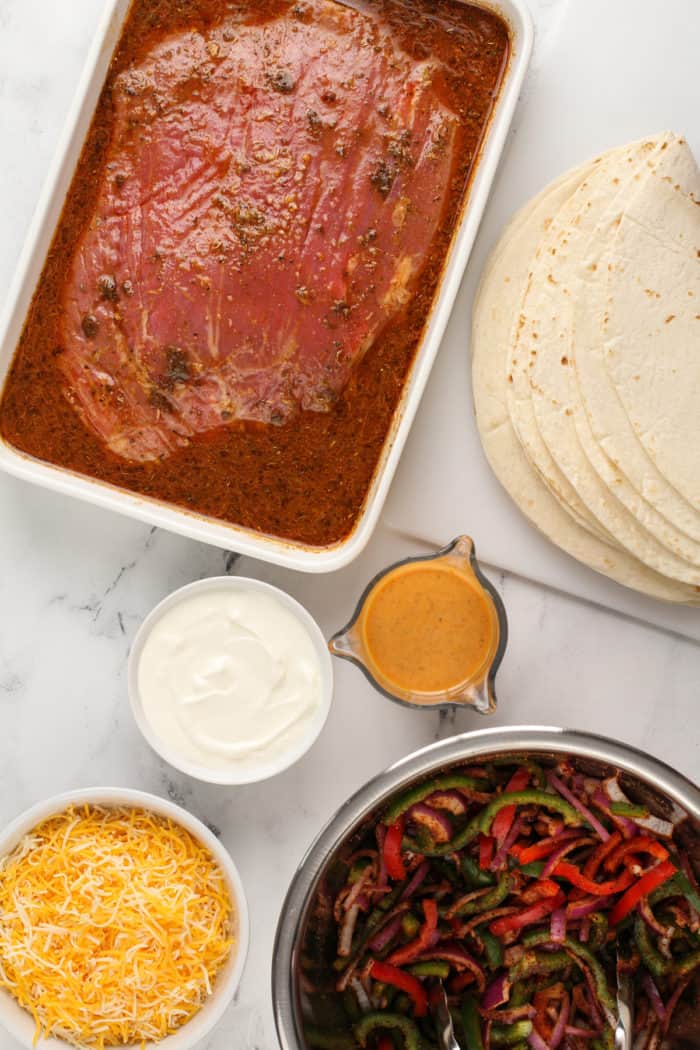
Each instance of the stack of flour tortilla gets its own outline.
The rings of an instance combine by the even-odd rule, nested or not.
[[[612,579],[663,600],[700,605],[700,172],[684,139],[666,133],[608,152],[553,182],[514,217],[488,261],[475,304],[473,338],[473,379],[477,421],[485,452],[497,477],[530,521],[563,550]]]

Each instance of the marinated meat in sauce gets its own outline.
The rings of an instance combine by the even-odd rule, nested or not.
[[[259,25],[237,26],[225,18],[208,33],[186,32],[167,38],[114,82],[115,124],[95,213],[75,254],[65,292],[60,366],[79,412],[114,453],[135,461],[164,457],[197,433],[240,419],[282,424],[297,408],[328,411],[353,365],[383,326],[406,303],[444,211],[453,159],[456,121],[432,88],[435,63],[414,61],[396,48],[391,35],[378,19],[327,0],[305,0],[293,24],[285,14]]]
[[[352,530],[363,505],[425,324],[508,53],[507,29],[497,16],[455,0],[353,0],[353,6],[320,0],[135,0],[119,43],[3,395],[0,423],[3,438],[24,452],[116,486],[260,531],[318,546],[338,542]]]

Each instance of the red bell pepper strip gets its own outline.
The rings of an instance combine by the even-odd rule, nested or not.
[[[390,1035],[381,1036],[377,1044],[377,1050],[395,1050],[394,1042]]]
[[[533,903],[544,898],[554,897],[561,892],[558,884],[550,879],[541,879],[533,883],[525,890],[521,893],[520,898],[524,903]]]
[[[491,831],[496,840],[497,845],[500,849],[512,826],[518,808],[514,805],[509,805],[499,811],[493,821]],[[530,772],[524,767],[515,772],[505,788],[505,792],[518,792],[527,788],[530,778]]]
[[[554,877],[562,877],[578,888],[589,894],[601,896],[607,896],[624,891],[631,885],[635,878],[633,874],[626,871],[616,878],[605,882],[599,883],[587,877],[574,865],[565,861],[561,861],[557,864],[552,873]]]
[[[610,913],[609,918],[610,925],[617,925],[632,911],[641,900],[664,883],[676,873],[677,869],[671,861],[666,860],[644,874],[617,902]]]
[[[438,920],[438,911],[437,902],[433,899],[423,899],[422,905],[425,916],[425,922],[416,938],[392,952],[385,961],[395,966],[402,966],[412,961],[423,951],[430,947],[431,940],[437,928]]]
[[[407,872],[401,853],[401,848],[404,830],[405,819],[403,814],[396,822],[389,826],[385,838],[383,851],[384,863],[389,877],[395,880],[405,879]]]
[[[604,866],[607,871],[614,871],[628,854],[645,853],[661,861],[666,861],[669,855],[668,851],[661,843],[647,836],[637,836],[620,844],[608,857],[605,861]]]
[[[465,971],[452,977],[449,983],[449,989],[451,994],[457,994],[467,987],[473,984],[476,979],[475,974],[469,971]]]
[[[496,920],[490,924],[489,929],[497,938],[538,922],[562,905],[566,899],[564,893],[559,891],[558,895],[538,902],[522,911]]]
[[[609,839],[598,846],[593,851],[586,862],[583,868],[583,874],[589,878],[594,878],[597,873],[600,866],[608,855],[615,850],[622,840],[622,835],[620,831],[616,831],[611,834]]]
[[[407,994],[412,999],[415,1017],[426,1016],[428,1003],[426,991],[420,981],[397,967],[384,962],[372,961],[368,970],[369,975],[376,981],[394,986]]]
[[[481,834],[479,836],[479,866],[481,870],[489,870],[495,851],[495,841],[493,837]]]

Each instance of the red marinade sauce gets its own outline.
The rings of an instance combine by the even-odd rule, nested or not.
[[[266,418],[253,406],[252,418],[238,419],[186,437],[182,446],[150,460],[135,461],[115,453],[87,422],[67,387],[64,331],[68,260],[73,260],[94,216],[101,187],[113,173],[105,171],[115,132],[116,84],[168,36],[182,32],[211,33],[224,17],[249,27],[282,18],[301,23],[321,0],[235,0],[135,0],[117,47],[41,278],[34,296],[0,404],[0,431],[6,442],[33,457],[144,496],[171,503],[195,513],[313,546],[327,546],[345,539],[359,518],[423,331],[508,58],[510,36],[497,14],[454,0],[359,0],[351,6],[380,20],[398,48],[416,63],[433,60],[439,68],[433,84],[442,104],[456,116],[451,167],[443,204],[417,280],[389,322],[361,342],[362,331],[356,338],[357,360],[331,380],[337,387],[321,410],[297,406],[286,416],[271,410]],[[174,388],[189,378],[191,365],[179,346],[163,348],[168,367],[149,394],[148,403],[167,412]],[[204,66],[194,66],[187,88],[189,102],[198,97],[209,74]],[[368,194],[387,194],[386,165],[374,167]],[[107,280],[99,309],[123,309]],[[282,72],[268,78],[281,100],[291,89]],[[308,117],[310,139],[317,139],[320,126],[315,111]],[[82,336],[94,339],[91,314],[83,318]],[[335,305],[340,325],[348,311],[342,302]],[[258,218],[248,216],[248,231],[253,238]],[[296,296],[303,303],[307,292],[301,287]]]

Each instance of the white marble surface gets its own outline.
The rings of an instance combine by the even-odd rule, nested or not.
[[[170,796],[218,828],[240,867],[248,891],[253,930],[249,963],[238,998],[206,1045],[213,1050],[272,1050],[276,1045],[269,993],[269,969],[275,922],[289,878],[311,838],[349,793],[391,761],[440,736],[486,724],[470,712],[449,719],[400,709],[377,696],[352,666],[338,663],[334,706],[320,741],[300,764],[272,782],[244,789],[223,789],[197,784],[166,766],[145,746],[132,721],[127,704],[125,670],[130,640],[147,610],[171,589],[190,580],[227,571],[258,575],[283,585],[307,605],[328,634],[345,621],[362,586],[373,571],[407,551],[394,537],[380,530],[365,554],[348,569],[328,577],[307,577],[228,557],[223,553],[122,519],[0,476],[0,824],[42,797],[70,788],[101,784],[129,785]],[[660,756],[696,779],[700,770],[699,697],[700,648],[510,577],[497,579],[509,613],[512,637],[499,679],[500,709],[490,724],[522,722],[576,725],[618,737]],[[4,295],[103,0],[0,0],[0,298]],[[537,0],[538,41],[534,69],[547,61],[568,8],[567,0]],[[14,1042],[0,1031],[0,1050],[13,1050]]]

